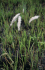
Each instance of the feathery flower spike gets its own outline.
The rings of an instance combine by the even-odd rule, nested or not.
[[[23,14],[24,12],[24,7],[23,9]]]
[[[32,21],[39,18],[41,16],[36,16],[32,17],[29,21],[30,24],[31,22]]]
[[[16,20],[20,14],[19,12],[18,14],[15,15],[17,16],[14,16],[11,22],[10,26],[12,26],[12,25]]]
[[[18,31],[20,31],[21,21],[21,16],[19,16],[18,19],[17,28],[18,26]]]

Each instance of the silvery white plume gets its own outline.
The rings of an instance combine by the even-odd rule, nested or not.
[[[18,31],[20,31],[21,21],[21,16],[19,16],[18,19],[17,28],[18,26]]]
[[[19,12],[18,14],[15,15],[17,16],[14,16],[11,22],[10,26],[12,26],[12,25],[16,20],[20,14]]]
[[[32,17],[29,21],[30,24],[31,22],[32,21],[39,18],[41,16],[36,16]]]
[[[24,12],[24,7],[23,9],[23,14]]]

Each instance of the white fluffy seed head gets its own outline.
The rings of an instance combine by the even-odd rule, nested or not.
[[[17,28],[18,26],[18,31],[20,31],[21,23],[21,16],[19,16],[18,19]]]
[[[39,18],[41,16],[36,16],[32,17],[29,21],[30,24],[31,22],[32,21]]]
[[[24,7],[23,9],[23,14],[24,12]]]
[[[12,26],[12,25],[16,20],[20,14],[19,12],[18,14],[15,15],[17,16],[14,16],[11,22],[10,26]]]

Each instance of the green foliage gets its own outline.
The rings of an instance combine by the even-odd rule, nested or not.
[[[37,0],[22,0],[24,1],[20,0],[7,0],[9,1],[5,0],[0,0],[0,19],[1,23],[0,24],[1,26],[0,27],[4,25],[3,30],[4,28],[4,35],[2,38],[0,35],[0,38],[2,41],[4,47],[3,47],[5,50],[7,43],[8,45],[11,44],[10,46],[16,51],[15,48],[17,48],[18,45],[19,49],[19,55],[18,54],[17,52],[17,57],[15,59],[13,69],[16,70],[17,70],[18,64],[18,56],[20,55],[21,55],[20,60],[21,58],[20,63],[23,65],[18,67],[21,69],[22,66],[22,70],[24,70],[24,65],[25,67],[26,62],[29,62],[29,64],[31,68],[31,70],[35,70],[33,69],[37,70],[38,69],[37,65],[38,67],[37,63],[38,65],[38,58],[39,60],[38,54],[38,52],[40,57],[41,57],[42,49],[44,50],[45,48],[45,44],[44,40],[45,42],[44,36],[45,38],[45,7],[42,7],[42,3],[41,5],[42,1],[40,0],[41,1]],[[18,33],[17,26],[17,20],[14,24],[13,26],[12,24],[12,27],[9,26],[11,22],[11,20],[15,14],[18,14],[16,13],[21,13],[22,20],[24,20],[25,27],[28,27],[28,29],[25,29],[24,27],[24,29],[21,27],[23,30],[22,30],[19,32]],[[40,17],[38,20],[32,21],[29,25],[29,19],[34,16],[36,15],[40,15]],[[3,66],[4,64],[4,68],[6,68],[6,70],[10,70],[8,69],[8,65],[6,66],[4,62]],[[11,58],[12,56],[11,51],[9,48],[9,54]],[[24,7],[24,14],[22,11]],[[31,61],[30,63],[28,59],[32,60]],[[22,63],[21,61],[22,59]]]

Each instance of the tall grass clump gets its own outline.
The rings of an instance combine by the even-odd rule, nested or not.
[[[0,0],[0,69],[3,69],[4,67],[4,70],[6,69],[7,70],[41,70],[39,69],[43,70],[43,69],[45,70],[45,64],[44,66],[45,56],[45,7],[43,3],[45,2],[44,0],[39,0],[41,1],[37,0],[36,1],[34,0],[22,0],[24,1],[20,0],[15,1],[17,0],[7,0],[9,1],[4,0]],[[34,19],[35,17],[36,16],[36,19],[32,21],[32,19]],[[14,15],[18,14],[17,15],[17,16]],[[37,16],[38,15],[40,16]]]

